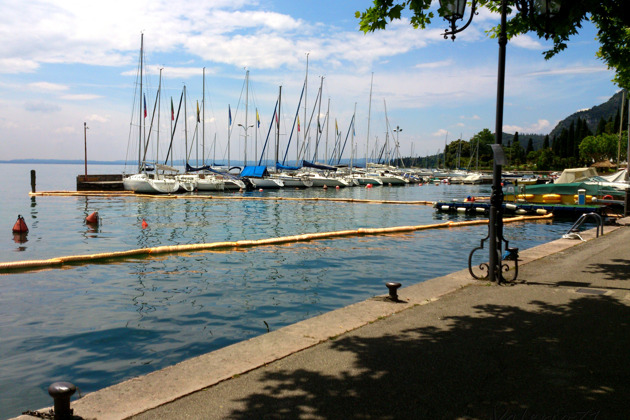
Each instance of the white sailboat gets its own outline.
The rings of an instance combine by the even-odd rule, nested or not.
[[[153,172],[151,173],[149,164],[146,161],[146,157],[148,142],[144,140],[143,129],[143,115],[145,119],[147,115],[146,104],[146,99],[144,105],[144,113],[142,108],[143,90],[143,34],[141,34],[140,62],[139,71],[139,102],[138,125],[139,131],[138,140],[139,144],[138,153],[138,173],[129,175],[123,174],[123,186],[125,190],[132,191],[137,193],[160,194],[167,194],[176,192],[180,187],[179,182],[172,176],[165,175],[166,172],[177,173],[177,169],[165,165],[153,164]],[[158,91],[158,102],[161,89],[161,70],[160,72],[160,83]],[[161,175],[158,171],[162,171]]]

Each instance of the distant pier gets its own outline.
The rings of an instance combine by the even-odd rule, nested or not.
[[[77,191],[122,191],[124,190],[122,174],[106,174],[102,175],[78,175],[76,179],[76,185]]]

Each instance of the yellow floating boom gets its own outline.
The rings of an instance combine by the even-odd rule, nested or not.
[[[221,242],[181,245],[162,246],[149,248],[144,248],[122,251],[86,255],[66,256],[42,260],[31,260],[0,263],[0,272],[19,271],[26,271],[45,268],[59,268],[66,264],[83,264],[95,262],[103,262],[107,260],[140,256],[208,250],[225,250],[259,246],[276,245],[342,237],[369,235],[376,235],[411,232],[421,230],[447,228],[487,224],[489,220],[472,220],[468,221],[456,222],[451,221],[443,223],[430,225],[404,226],[381,228],[361,228],[354,230],[347,230],[304,234],[256,240],[244,240],[232,242]],[[547,219],[552,218],[552,214],[541,216],[520,216],[502,219],[504,223]]]

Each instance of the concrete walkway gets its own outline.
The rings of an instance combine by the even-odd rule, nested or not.
[[[498,286],[472,280],[466,270],[399,290],[400,304],[378,297],[344,308],[90,394],[72,403],[75,413],[84,418],[113,419],[266,419],[403,419],[410,418],[583,419],[628,418],[630,410],[630,229],[605,227],[605,235],[595,239],[595,230],[581,234],[586,241],[562,239],[522,252],[518,285]]]

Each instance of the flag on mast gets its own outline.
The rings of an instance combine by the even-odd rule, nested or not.
[[[300,132],[300,120],[298,115],[297,122],[297,131]]]
[[[174,121],[174,109],[172,96],[171,98],[171,120]]]
[[[260,127],[260,119],[259,114],[257,109],[256,111],[256,115],[258,128]]]
[[[229,109],[229,126],[233,125],[232,124],[232,120],[231,109],[230,105],[228,105]]]
[[[199,103],[197,100],[197,123],[201,122],[200,121],[200,112]]]
[[[144,96],[144,118],[148,117],[147,116],[146,98],[146,93]]]

